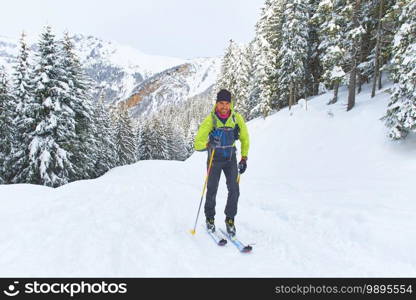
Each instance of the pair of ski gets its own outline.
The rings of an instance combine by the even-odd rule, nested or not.
[[[252,251],[252,247],[251,245],[247,245],[241,242],[236,236],[236,235],[232,236],[227,233],[227,232],[220,228],[219,231],[220,229],[221,235],[218,231],[214,230],[216,231],[207,230],[208,233],[212,238],[218,246],[223,246],[227,244],[227,240],[229,240],[232,244],[236,246],[238,250],[242,253],[247,253]]]

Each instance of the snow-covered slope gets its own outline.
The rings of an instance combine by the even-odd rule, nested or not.
[[[346,113],[343,101],[331,106],[324,105],[332,97],[328,93],[309,100],[307,112],[297,105],[290,114],[287,108],[265,119],[256,119],[248,123],[251,141],[247,172],[241,176],[240,189],[239,212],[236,218],[237,232],[242,240],[255,243],[252,254],[239,254],[231,243],[222,248],[215,245],[204,231],[202,214],[195,237],[189,233],[195,219],[205,174],[206,153],[196,153],[184,162],[168,161],[143,161],[127,166],[115,168],[99,179],[76,182],[55,189],[25,184],[0,187],[0,275],[9,277],[24,276],[166,276],[231,276],[246,277],[373,276],[416,277],[415,226],[414,175],[416,171],[416,139],[412,136],[403,143],[395,143],[388,140],[385,127],[379,119],[385,111],[389,95],[380,91],[375,99],[370,98],[369,88],[365,87],[352,111]],[[217,196],[217,226],[223,226],[226,191],[225,181],[223,176]],[[346,89],[340,89],[340,99],[346,99]]]

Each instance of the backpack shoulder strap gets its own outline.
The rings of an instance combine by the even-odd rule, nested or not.
[[[217,127],[217,119],[214,114],[214,112],[211,112],[211,115],[213,124],[213,128],[216,129]]]

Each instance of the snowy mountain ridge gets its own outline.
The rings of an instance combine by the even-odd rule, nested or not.
[[[95,85],[92,98],[97,99],[102,96],[106,103],[116,103],[130,98],[143,81],[164,71],[184,64],[193,70],[186,79],[182,77],[177,79],[173,78],[175,74],[171,74],[172,79],[179,83],[186,81],[185,89],[189,92],[171,92],[169,99],[173,102],[179,102],[198,93],[202,93],[214,83],[218,72],[221,58],[207,58],[187,59],[150,55],[145,54],[131,47],[110,41],[105,41],[96,37],[77,34],[72,36],[75,48],[85,72],[92,80]],[[18,49],[18,39],[0,36],[0,65],[4,65],[9,74],[13,72],[12,68]],[[27,37],[28,47],[33,50],[37,49],[37,41],[35,37]],[[198,74],[206,74],[203,81]],[[152,95],[145,95],[151,98],[159,98]],[[168,90],[169,86],[163,89]],[[178,96],[183,98],[174,98]]]

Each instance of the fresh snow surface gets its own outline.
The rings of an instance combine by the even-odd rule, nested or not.
[[[0,186],[0,275],[6,277],[104,276],[119,277],[369,277],[416,277],[415,234],[416,204],[414,194],[414,175],[416,171],[416,139],[412,136],[400,143],[390,141],[386,136],[387,130],[379,119],[385,112],[389,95],[379,90],[376,98],[370,99],[370,86],[365,86],[353,110],[346,113],[347,90],[340,88],[340,102],[327,107],[332,92],[309,99],[306,110],[300,105],[275,113],[266,119],[258,118],[248,123],[251,141],[247,172],[241,176],[239,210],[236,220],[237,234],[243,242],[255,243],[253,253],[241,255],[230,242],[224,247],[216,246],[203,228],[204,218],[202,209],[195,236],[189,233],[194,223],[205,177],[206,153],[197,152],[184,162],[172,161],[144,161],[113,169],[99,179],[74,182],[56,189],[26,184]],[[225,180],[223,174],[217,196],[217,227],[223,227],[226,192]]]

